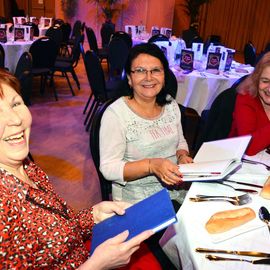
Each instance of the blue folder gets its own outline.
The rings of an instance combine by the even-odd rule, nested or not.
[[[128,240],[146,230],[150,229],[157,232],[163,229],[176,222],[177,220],[173,206],[168,192],[166,189],[162,189],[162,190],[147,198],[137,203],[126,209],[124,215],[115,215],[101,222],[94,226],[93,231],[93,235],[91,245],[91,250],[90,255],[93,253],[96,247],[108,239],[113,237],[126,230],[129,230],[129,235],[127,239]]]

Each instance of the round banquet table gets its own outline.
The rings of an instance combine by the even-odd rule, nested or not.
[[[5,43],[1,43],[2,47],[3,46],[5,53],[5,67],[8,68],[11,73],[14,73],[19,59],[22,54],[27,51],[29,51],[30,48],[33,42],[34,41],[9,41]]]

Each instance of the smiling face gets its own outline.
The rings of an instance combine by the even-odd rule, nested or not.
[[[21,164],[23,160],[27,157],[29,150],[29,143],[30,129],[32,121],[31,113],[30,112],[24,103],[20,95],[12,88],[6,84],[2,84],[3,91],[3,95],[0,99],[0,166],[2,165],[4,168],[9,167],[15,167]]]
[[[264,107],[268,109],[269,111],[270,107],[270,66],[266,66],[268,67],[265,67],[260,77],[259,82],[259,87],[258,94]]]
[[[131,68],[131,72],[128,76],[128,82],[130,86],[133,90],[134,98],[147,101],[155,99],[157,95],[161,90],[164,85],[165,81],[163,66],[160,60],[157,58],[147,54],[140,54],[132,61]],[[136,70],[147,70],[146,75],[141,72],[136,72]]]

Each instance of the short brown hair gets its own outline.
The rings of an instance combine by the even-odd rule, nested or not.
[[[20,83],[18,79],[13,75],[6,70],[1,68],[0,69],[0,98],[4,97],[3,96],[3,84],[5,84],[11,87],[17,92],[20,94]]]

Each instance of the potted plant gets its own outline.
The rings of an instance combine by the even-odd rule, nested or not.
[[[102,11],[103,15],[104,19],[105,17],[105,22],[112,22],[112,21],[115,17],[122,9],[121,0],[87,0],[87,2],[96,2]]]

